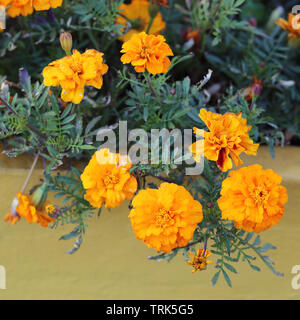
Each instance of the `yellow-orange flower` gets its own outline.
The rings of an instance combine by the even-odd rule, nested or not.
[[[135,197],[132,202],[133,208],[129,214],[134,232],[139,240],[145,242],[148,247],[153,248],[158,251],[170,252],[173,248],[186,246],[192,238],[198,223],[202,221],[203,217],[201,203],[193,199],[189,192],[182,186],[171,183],[162,183],[158,189],[151,189],[141,190]]]
[[[6,215],[4,218],[5,223],[6,222],[9,222],[11,224],[16,224],[20,219],[20,217],[16,210],[16,209],[18,205],[18,199],[16,196],[12,202],[10,210]]]
[[[186,264],[193,266],[194,270],[193,268],[192,273],[195,273],[196,271],[200,271],[208,269],[207,268],[207,264],[212,264],[213,262],[207,259],[211,254],[211,252],[210,251],[206,249],[207,250],[202,249],[198,249],[197,254],[195,255],[191,252],[188,253],[191,259],[191,261],[187,261]]]
[[[63,1],[64,0],[33,0],[33,5],[35,10],[40,11],[45,10],[49,10],[51,8],[56,8],[61,6]]]
[[[129,173],[129,171],[132,166],[129,158],[119,155],[121,154],[112,153],[106,148],[95,152],[89,163],[84,170],[81,176],[83,186],[86,190],[85,198],[93,207],[100,208],[105,201],[105,208],[113,208],[121,205],[123,200],[132,198],[137,188],[137,182],[134,176]]]
[[[236,166],[237,166],[243,163],[239,156],[244,152],[248,155],[256,155],[257,151],[259,145],[253,143],[249,136],[249,132],[252,127],[247,125],[246,119],[242,118],[242,114],[229,113],[221,114],[213,113],[204,109],[201,109],[199,115],[206,125],[210,132],[204,132],[204,154],[207,159],[216,162],[221,171],[225,172],[232,168],[232,159]],[[190,150],[193,154],[196,149],[196,142],[190,146]],[[195,162],[200,160],[199,154],[194,154]],[[195,133],[197,133],[198,128],[194,128]]]
[[[121,56],[121,60],[123,64],[131,63],[135,68],[135,72],[145,72],[145,69],[152,74],[163,73],[167,72],[171,64],[170,60],[166,56],[173,56],[173,52],[165,41],[164,37],[160,35],[157,36],[153,35],[148,35],[144,32],[137,34],[133,35],[131,39],[124,43],[122,47],[121,53],[125,53]]]
[[[147,31],[147,28],[150,21],[149,6],[149,2],[146,0],[132,0],[131,4],[123,4],[119,7],[119,11],[121,15],[118,16],[115,22],[117,24],[123,25],[126,27],[121,29],[122,32],[126,33],[118,39],[122,40],[124,42],[129,40],[134,34],[139,33],[143,31]],[[165,23],[160,12],[158,12],[154,19],[148,32],[149,34],[153,34],[158,35],[165,27]],[[127,33],[128,24],[131,27]]]
[[[10,17],[15,17],[21,15],[26,16],[30,14],[32,14],[34,9],[38,11],[41,10],[47,10],[51,8],[56,8],[62,5],[62,0],[0,0],[0,5],[1,5],[6,8],[8,7],[7,12]]]
[[[263,170],[262,166],[256,164],[248,167],[244,167],[238,170],[230,172],[229,177],[222,182],[221,196],[218,200],[219,207],[222,212],[222,218],[235,221],[235,227],[250,232],[259,232],[270,228],[278,223],[283,216],[284,210],[284,205],[288,199],[286,188],[281,185],[282,178],[271,169]]]
[[[108,66],[103,63],[103,53],[97,51],[91,48],[82,54],[76,50],[73,50],[73,56],[68,56],[52,62],[43,70],[44,84],[46,86],[61,86],[62,90],[61,97],[64,102],[72,102],[76,104],[80,103],[83,98],[85,85],[94,87],[98,89],[102,88],[103,80],[102,75],[108,71]]]
[[[49,223],[55,221],[55,219],[49,216],[46,212],[45,208],[46,206],[49,202],[47,201],[44,203],[41,209],[39,209],[32,203],[31,198],[27,195],[18,192],[17,196],[18,200],[18,205],[16,209],[16,210],[20,217],[24,217],[27,221],[29,223],[38,223],[42,225],[40,226],[47,227]]]
[[[295,15],[291,13],[288,16],[288,21],[285,20],[281,18],[274,22],[279,26],[279,27],[289,32],[288,37],[291,38],[296,38],[300,39],[300,14]]]

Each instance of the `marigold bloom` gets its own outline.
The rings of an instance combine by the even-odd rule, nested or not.
[[[247,125],[246,119],[242,118],[242,113],[237,114],[233,113],[225,113],[224,115],[211,112],[201,108],[199,115],[210,131],[204,133],[204,154],[207,159],[212,161],[216,161],[217,165],[221,171],[225,172],[232,168],[232,159],[236,166],[240,165],[243,163],[239,156],[244,152],[248,155],[256,155],[257,151],[259,145],[253,143],[249,136],[249,132],[252,127]],[[195,152],[196,142],[190,146],[190,152]],[[194,154],[193,156],[196,162],[200,159],[199,154]],[[194,132],[197,133],[198,128],[194,128]]]
[[[286,188],[281,185],[282,178],[271,169],[263,170],[262,166],[255,164],[235,171],[231,171],[228,178],[225,179],[222,184],[221,196],[218,200],[219,207],[222,212],[222,218],[235,221],[235,227],[250,232],[259,232],[270,228],[278,223],[283,216],[284,210],[284,205],[288,199]]]
[[[49,225],[47,224],[56,220],[48,215],[45,209],[46,205],[50,202],[46,201],[44,204],[41,209],[38,209],[32,202],[31,198],[27,195],[18,192],[17,196],[18,198],[18,205],[16,209],[16,210],[21,218],[22,217],[26,218],[27,222],[31,224],[32,222],[41,224],[41,226],[46,227]]]
[[[124,64],[131,63],[135,68],[135,72],[145,72],[145,68],[152,74],[163,73],[167,72],[171,64],[170,60],[166,56],[173,56],[173,52],[165,41],[164,37],[160,35],[157,36],[153,35],[148,35],[144,32],[137,34],[133,35],[131,39],[124,43],[122,47],[121,53],[125,53],[121,57],[121,62]]]
[[[17,212],[16,209],[18,205],[18,199],[16,196],[12,202],[10,210],[4,218],[5,223],[6,222],[9,222],[11,224],[16,224],[20,219],[20,217]]]
[[[119,154],[112,153],[106,148],[95,152],[90,161],[82,173],[81,178],[83,186],[86,190],[85,198],[93,207],[100,208],[105,201],[105,208],[113,208],[121,205],[123,200],[132,198],[137,188],[137,182],[134,176],[129,173],[129,169],[133,166],[128,157],[123,157]]]
[[[61,97],[64,102],[72,102],[76,104],[80,103],[84,95],[84,85],[92,86],[98,89],[102,88],[103,80],[102,75],[108,71],[108,66],[103,63],[103,53],[97,51],[93,49],[89,49],[81,55],[77,50],[73,50],[73,55],[64,57],[58,60],[52,62],[43,70],[44,84],[46,86],[61,86],[62,90]]]
[[[148,247],[153,248],[158,251],[170,252],[173,248],[186,246],[192,238],[198,223],[202,221],[203,217],[201,203],[193,199],[192,195],[182,186],[171,183],[162,183],[158,189],[151,189],[141,190],[135,197],[132,202],[133,208],[129,215],[133,229],[138,239],[146,243]]]
[[[114,23],[126,26],[120,30],[124,33],[128,26],[128,20],[130,20],[131,29],[118,39],[122,40],[124,42],[129,40],[134,34],[139,33],[143,31],[147,31],[147,28],[150,21],[149,6],[149,2],[146,0],[134,0],[129,4],[124,3],[119,7],[120,17],[119,15]],[[153,34],[158,35],[165,27],[165,23],[160,12],[158,12],[154,19],[148,32],[149,34]]]
[[[5,6],[3,7],[8,7],[7,12],[10,17],[15,17],[20,15],[27,16],[27,15],[32,14],[34,9],[38,11],[43,10],[47,10],[51,8],[56,8],[62,5],[62,0],[0,0],[0,5]]]
[[[295,15],[291,13],[289,13],[288,17],[288,21],[285,20],[281,18],[274,22],[279,26],[279,27],[289,32],[288,37],[291,38],[296,38],[300,39],[300,14]]]
[[[198,249],[197,254],[195,255],[191,252],[188,253],[190,257],[192,260],[191,261],[187,261],[186,264],[193,266],[194,270],[193,268],[192,273],[194,273],[197,271],[207,270],[207,264],[212,264],[213,262],[207,259],[211,254],[211,252],[210,251],[206,249],[207,250],[202,249]]]

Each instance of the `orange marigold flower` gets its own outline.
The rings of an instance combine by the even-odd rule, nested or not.
[[[288,21],[285,20],[281,18],[274,22],[279,26],[279,27],[289,32],[288,37],[291,38],[296,38],[300,39],[300,14],[295,15],[291,13],[289,13],[288,17]]]
[[[124,42],[127,41],[135,34],[143,31],[147,31],[148,25],[150,21],[149,6],[149,2],[146,0],[132,0],[131,4],[122,4],[119,8],[120,15],[119,15],[114,23],[126,26],[120,30],[124,32],[126,33],[118,39]],[[160,12],[158,12],[155,17],[148,32],[149,34],[153,34],[158,35],[165,27],[165,23]],[[128,28],[128,24],[130,28],[128,32],[126,32]]]
[[[248,126],[246,119],[242,118],[242,113],[237,114],[233,113],[225,113],[224,115],[216,113],[213,113],[204,109],[201,109],[199,115],[210,131],[204,133],[204,154],[207,159],[212,161],[216,161],[217,165],[221,171],[225,172],[232,168],[232,159],[236,166],[240,165],[244,162],[239,158],[240,154],[244,152],[248,155],[256,155],[259,144],[254,144],[250,138],[249,133],[251,126]],[[190,151],[194,153],[198,141],[190,146]],[[199,154],[194,154],[193,156],[195,160],[199,162]],[[194,132],[197,133],[198,128],[194,128]]]
[[[137,238],[145,243],[148,247],[153,248],[158,251],[170,252],[173,248],[186,246],[192,238],[198,223],[202,221],[203,217],[201,203],[193,199],[189,192],[182,186],[171,183],[162,183],[158,189],[151,189],[141,190],[135,197],[132,202],[133,208],[129,215],[135,233]]]
[[[129,158],[121,156],[120,154],[112,153],[106,148],[95,152],[90,161],[82,173],[81,178],[83,186],[86,190],[85,198],[94,208],[100,208],[105,201],[105,208],[113,208],[121,205],[123,200],[132,198],[137,188],[137,182],[134,176],[129,173],[129,171],[132,166]]]
[[[49,10],[51,8],[56,8],[61,6],[63,1],[64,0],[33,0],[33,5],[35,10],[40,11],[45,10]]]
[[[102,88],[103,80],[102,75],[108,71],[108,66],[103,63],[103,53],[97,51],[91,48],[82,54],[76,50],[73,50],[73,56],[68,56],[52,62],[48,66],[43,69],[44,85],[47,86],[61,86],[62,90],[61,97],[64,102],[72,102],[76,104],[80,103],[83,98],[85,85],[94,87],[98,89]]]
[[[27,16],[27,15],[32,14],[34,9],[38,11],[41,10],[47,10],[51,8],[56,8],[62,5],[62,0],[0,0],[0,5],[5,6],[3,7],[8,7],[7,12],[10,17],[15,17],[20,15]]]
[[[286,188],[281,185],[282,178],[271,169],[263,170],[262,166],[255,164],[235,171],[231,171],[228,178],[225,179],[222,184],[221,196],[218,200],[219,207],[222,212],[222,218],[235,221],[235,227],[250,232],[259,232],[270,228],[278,223],[283,216],[284,210],[284,205],[288,199]]]
[[[206,249],[207,250],[202,249],[198,249],[197,254],[195,255],[191,252],[188,253],[190,257],[192,260],[191,261],[187,261],[186,264],[193,266],[194,270],[193,268],[192,273],[194,273],[197,271],[207,270],[207,264],[212,264],[213,262],[207,259],[211,254],[211,252],[210,251]]]
[[[171,64],[170,60],[166,56],[173,56],[173,52],[165,41],[164,37],[160,35],[157,36],[153,35],[148,35],[144,32],[137,34],[133,35],[131,39],[124,43],[122,47],[121,53],[125,53],[121,57],[121,62],[124,64],[131,63],[135,68],[135,72],[145,72],[145,69],[152,74],[163,73],[167,72]]]
[[[16,224],[20,219],[20,217],[17,212],[16,209],[18,205],[18,199],[16,196],[12,202],[10,210],[4,218],[4,219],[5,222],[9,222],[11,224]]]
[[[46,205],[50,202],[46,201],[44,204],[41,209],[37,208],[33,203],[30,197],[27,195],[18,192],[17,196],[18,198],[18,205],[16,209],[16,210],[20,217],[22,217],[26,218],[27,222],[31,224],[32,222],[41,224],[41,226],[46,227],[48,226],[48,223],[55,221],[55,219],[49,216],[48,216],[45,209]]]

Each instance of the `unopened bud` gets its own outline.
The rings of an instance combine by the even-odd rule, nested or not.
[[[69,32],[65,32],[60,34],[60,41],[62,49],[66,52],[67,55],[71,55],[72,43],[72,36]]]
[[[160,10],[160,8],[159,4],[156,3],[158,2],[152,1],[151,0],[149,7],[149,14],[151,19],[154,19]]]
[[[171,88],[170,90],[170,94],[173,95],[177,94],[176,93],[176,89],[175,88]]]
[[[255,18],[250,18],[248,21],[250,25],[253,25],[251,26],[255,27],[257,26],[257,22]]]
[[[34,206],[38,209],[42,209],[43,206],[47,198],[47,194],[48,192],[46,184],[44,183],[35,190],[31,198],[31,200]]]
[[[213,203],[211,202],[207,202],[206,206],[208,207],[206,208],[212,208],[213,207]]]

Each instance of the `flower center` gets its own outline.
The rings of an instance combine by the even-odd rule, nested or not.
[[[106,175],[103,180],[103,181],[106,186],[111,185],[117,184],[119,182],[119,178],[114,175],[110,174],[111,175]]]
[[[80,62],[78,61],[74,61],[74,59],[71,65],[71,69],[75,72],[73,73],[78,73],[78,74],[82,73],[82,66]]]
[[[173,224],[174,220],[171,213],[167,210],[163,208],[161,208],[155,218],[156,225],[157,224],[159,227],[163,228],[169,225]]]
[[[201,257],[197,256],[193,258],[192,265],[193,266],[195,270],[202,271],[200,270],[205,270],[207,267],[206,257],[200,256]]]
[[[149,48],[145,47],[143,47],[140,53],[141,58],[148,58],[150,53],[149,50],[150,52]]]
[[[256,204],[262,205],[263,204],[267,201],[269,196],[269,192],[262,186],[258,186],[254,191],[252,194],[252,196]]]
[[[56,211],[56,207],[52,204],[47,204],[45,208],[46,213],[48,214],[52,214]]]

